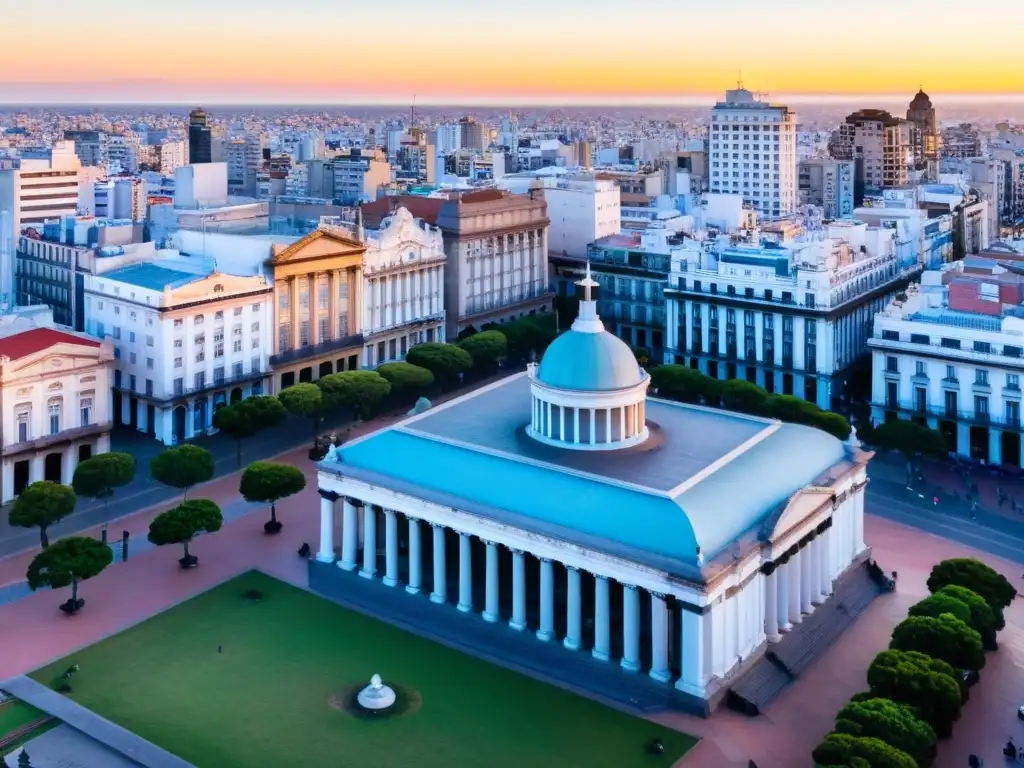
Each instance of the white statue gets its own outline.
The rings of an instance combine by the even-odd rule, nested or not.
[[[851,426],[851,431],[849,436],[847,440],[847,445],[853,448],[861,448],[861,442],[857,436],[857,432],[855,427]]]
[[[336,446],[332,442],[329,446],[327,453],[324,458],[324,460],[330,462],[334,462],[338,461],[338,451]]]

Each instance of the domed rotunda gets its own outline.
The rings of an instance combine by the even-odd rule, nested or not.
[[[585,277],[576,284],[582,289],[579,313],[570,330],[560,336],[549,346],[539,365],[531,364],[528,368],[532,399],[532,419],[527,431],[530,436],[543,443],[576,450],[612,450],[631,447],[647,439],[645,400],[650,378],[637,362],[634,353],[627,344],[606,330],[597,313],[597,282],[592,279],[588,262]]]

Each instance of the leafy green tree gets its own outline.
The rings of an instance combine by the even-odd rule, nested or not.
[[[187,501],[158,515],[151,523],[148,534],[148,540],[155,545],[182,544],[184,548],[184,557],[178,561],[183,568],[194,567],[198,562],[198,558],[189,552],[189,544],[196,535],[201,532],[213,533],[219,530],[223,523],[222,513],[214,502],[206,499],[196,499]]]
[[[313,432],[313,444],[316,446],[320,414],[325,404],[322,391],[316,384],[308,383],[298,383],[279,392],[278,398],[288,413],[294,416],[310,418],[312,422]]]
[[[32,483],[24,489],[14,502],[9,515],[9,523],[13,526],[26,528],[39,527],[41,547],[45,549],[49,546],[48,528],[73,513],[76,502],[75,491],[70,487],[46,480]]]
[[[473,325],[469,325],[460,331],[457,336],[457,341],[461,342],[462,341],[478,333],[478,331]]]
[[[880,425],[873,430],[872,439],[873,444],[884,450],[900,451],[907,463],[908,479],[913,479],[915,465],[921,457],[930,457],[941,458],[947,456],[948,450],[944,436],[938,431],[912,421],[903,419],[893,419]]]
[[[843,441],[848,439],[852,431],[850,422],[843,416],[839,414],[827,411],[820,411],[813,425],[826,432]]]
[[[562,329],[568,329],[578,316],[580,300],[577,296],[566,296],[556,295],[553,299],[552,306],[553,312],[557,319],[558,327]]]
[[[769,396],[765,405],[766,409],[766,415],[784,422],[802,424],[814,427],[821,410],[813,403],[792,395],[774,394]]]
[[[185,444],[166,449],[150,461],[150,475],[159,482],[170,487],[183,490],[183,500],[187,498],[188,489],[197,484],[209,481],[214,476],[215,466],[212,454],[206,449],[190,444]]]
[[[631,346],[631,350],[638,365],[643,368],[647,368],[650,362],[651,354],[649,349],[642,347]]]
[[[699,370],[676,364],[668,364],[657,367],[650,372],[652,384],[660,397],[693,404],[706,403],[710,405],[717,405],[721,396],[721,382],[703,374]]]
[[[966,603],[948,594],[940,592],[926,598],[911,606],[908,612],[910,616],[924,616],[936,618],[944,614],[949,614],[971,626],[972,622],[971,610]]]
[[[933,593],[948,585],[958,585],[971,590],[982,597],[993,609],[999,612],[1001,620],[1003,610],[1008,607],[1018,593],[1004,576],[982,562],[972,558],[951,558],[940,562],[933,567],[927,582],[928,589]]]
[[[428,342],[412,346],[406,355],[406,361],[410,363],[430,370],[438,381],[446,388],[450,388],[458,379],[459,375],[471,369],[473,364],[473,360],[469,353],[457,345],[438,342]]]
[[[264,525],[265,533],[278,533],[283,525],[276,519],[276,502],[303,490],[307,484],[304,473],[293,465],[263,461],[257,461],[248,466],[241,477],[239,491],[246,501],[261,503],[269,503],[271,507],[271,519]]]
[[[286,414],[284,407],[275,396],[257,396],[235,402],[218,409],[213,415],[213,426],[236,441],[236,456],[237,466],[241,467],[241,449],[243,440],[250,438],[265,428],[278,425],[284,421]]]
[[[415,400],[429,390],[435,381],[434,375],[430,370],[405,362],[392,362],[379,365],[376,370],[379,375],[389,382],[392,394],[404,400]]]
[[[85,604],[78,596],[78,583],[99,575],[113,560],[113,551],[100,540],[85,536],[71,536],[59,540],[36,555],[30,564],[26,576],[30,589],[35,590],[44,587],[59,589],[70,585],[72,589],[71,598],[60,607],[67,613],[74,613]]]
[[[136,468],[136,459],[131,453],[109,452],[86,459],[79,463],[73,475],[72,488],[77,496],[95,499],[102,499],[105,507],[116,489],[129,484],[134,479]]]
[[[538,359],[559,334],[559,328],[566,330],[571,322],[558,324],[555,312],[524,317],[501,325],[492,323],[484,325],[482,330],[499,330],[507,339],[507,360],[526,361]]]
[[[981,596],[969,589],[958,585],[950,584],[940,589],[934,596],[947,596],[955,599],[967,606],[970,612],[970,619],[969,624],[981,634],[983,646],[988,650],[996,650],[996,634],[1004,625],[1001,611],[995,611]]]
[[[887,650],[878,654],[868,669],[867,679],[872,697],[887,698],[914,708],[920,718],[929,724],[941,739],[950,736],[953,723],[960,717],[963,699],[955,670],[946,662],[916,651]]]
[[[828,768],[852,765],[854,759],[860,758],[871,768],[919,768],[913,757],[877,738],[855,736],[843,733],[830,733],[812,753],[812,758],[817,765]]]
[[[355,370],[331,374],[320,379],[318,384],[323,394],[323,402],[330,407],[350,407],[364,420],[370,418],[391,390],[391,384],[376,371],[368,370]]]
[[[491,372],[497,369],[500,361],[507,355],[507,340],[504,334],[497,330],[487,330],[473,335],[459,342],[458,346],[467,352],[471,356],[473,368],[482,372]]]
[[[890,644],[890,649],[909,651],[919,651],[933,657],[947,662],[955,669],[978,671],[985,666],[985,657],[980,634],[963,621],[950,614],[944,614],[936,618],[929,616],[912,616],[895,626]]]
[[[722,407],[728,410],[736,411],[749,414],[760,415],[764,413],[767,407],[768,393],[762,388],[745,380],[734,379],[723,382],[722,387]]]
[[[835,731],[853,736],[876,738],[910,755],[921,768],[927,768],[935,757],[937,736],[931,726],[917,718],[914,708],[882,698],[875,698],[849,703],[840,710],[836,719]]]

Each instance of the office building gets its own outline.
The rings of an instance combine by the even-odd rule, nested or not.
[[[108,161],[108,145],[109,137],[105,132],[96,130],[70,130],[64,132],[64,141],[74,142],[74,150],[83,167],[93,167],[106,166]]]
[[[923,167],[928,162],[938,159],[941,138],[937,125],[936,112],[928,96],[920,89],[910,103],[907,111],[906,118],[916,129],[913,136],[915,161],[918,168]]]
[[[832,158],[855,161],[854,189],[855,205],[861,205],[866,195],[887,188],[906,186],[910,180],[910,173],[915,164],[914,125],[904,120],[897,119],[884,110],[866,109],[848,115],[833,136],[830,146]]]
[[[713,107],[710,131],[710,192],[740,194],[744,201],[753,206],[763,218],[778,218],[795,213],[798,199],[796,128],[797,118],[786,106],[761,101],[751,92],[741,87],[726,92],[726,99]]]
[[[193,164],[208,163],[213,162],[212,149],[212,129],[208,114],[203,110],[198,108],[191,111],[189,116],[188,139],[188,163]]]
[[[854,183],[855,167],[853,161],[836,160],[828,158],[808,158],[798,163],[800,202],[821,208],[825,219],[834,219],[849,218],[854,211]]]

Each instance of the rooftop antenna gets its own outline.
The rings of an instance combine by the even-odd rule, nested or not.
[[[742,71],[740,68],[738,71],[737,88],[739,89],[743,89]]]

